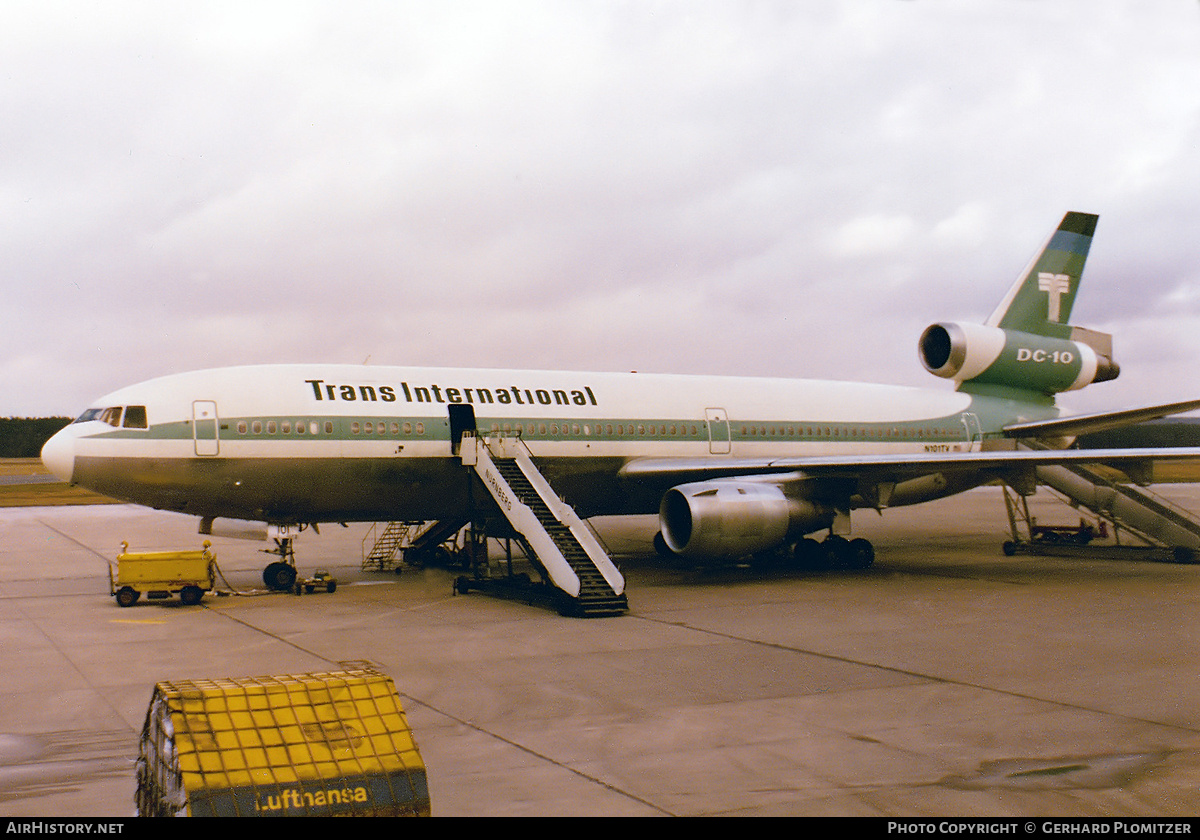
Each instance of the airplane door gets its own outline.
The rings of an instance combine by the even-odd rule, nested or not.
[[[961,417],[966,433],[966,439],[968,443],[968,451],[976,451],[981,448],[982,436],[982,430],[977,415],[971,412],[964,412]]]
[[[729,454],[731,450],[730,431],[727,415],[723,408],[706,408],[705,412],[709,431],[710,449],[710,454]]]
[[[463,433],[469,431],[473,433],[477,431],[476,422],[473,406],[468,404],[448,404],[450,428],[450,439],[453,455],[459,455]]]
[[[198,400],[193,402],[193,427],[195,454],[199,456],[216,456],[219,451],[219,431],[217,410],[215,401]]]

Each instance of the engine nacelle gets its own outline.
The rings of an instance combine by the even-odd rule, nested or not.
[[[1120,368],[1111,357],[1111,339],[1104,334],[1072,327],[1070,340],[975,324],[938,323],[927,328],[919,340],[919,354],[924,367],[935,375],[956,381],[1007,386],[1049,394],[1078,389],[1092,383],[1116,379]]]
[[[691,557],[724,558],[739,557],[778,547],[790,533],[807,533],[832,524],[832,511],[806,500],[789,498],[776,484],[744,480],[715,480],[681,485],[666,491],[660,506],[660,529],[667,546],[677,554]]]

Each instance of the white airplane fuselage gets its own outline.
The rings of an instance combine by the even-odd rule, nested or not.
[[[827,381],[665,375],[327,365],[271,365],[217,369],[167,376],[111,392],[48,443],[42,459],[61,478],[119,499],[195,515],[289,523],[438,519],[461,514],[468,505],[468,480],[451,438],[472,422],[479,433],[519,435],[556,491],[582,515],[654,513],[676,478],[620,475],[623,466],[641,459],[702,459],[708,461],[892,453],[965,452],[1007,423],[1057,416],[1053,403],[991,398],[958,392]],[[908,504],[963,490],[987,479],[987,475],[958,474],[953,481],[896,487],[890,505]]]

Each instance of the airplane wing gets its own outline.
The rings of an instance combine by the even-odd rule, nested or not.
[[[1077,436],[1083,434],[1099,432],[1195,410],[1200,409],[1200,399],[1181,402],[1143,407],[1125,410],[1082,415],[1013,424],[1003,427],[1005,435],[1012,438]]]
[[[1088,450],[1015,450],[972,452],[910,453],[764,459],[712,458],[678,459],[633,459],[621,468],[620,476],[630,479],[668,479],[677,483],[723,478],[777,475],[784,480],[795,478],[851,478],[870,481],[899,481],[932,473],[991,472],[997,477],[1022,475],[1039,466],[1078,464],[1105,465],[1131,475],[1149,475],[1148,467],[1155,462],[1166,461],[1200,464],[1200,447],[1175,448],[1102,449]]]

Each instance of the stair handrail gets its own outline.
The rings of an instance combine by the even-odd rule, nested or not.
[[[372,522],[363,538],[361,545],[361,550],[362,564],[365,566],[369,553],[366,547],[368,541],[372,542],[372,549],[377,539],[371,538],[377,531],[378,522]]]
[[[492,459],[492,451],[485,439],[464,434],[460,451],[464,458],[464,463],[472,466],[483,481],[488,491],[496,500],[505,516],[537,556],[534,558],[556,587],[576,599],[581,592],[581,582],[577,574],[550,535],[544,528],[531,508],[517,496]]]
[[[488,435],[485,446],[497,445],[502,453],[500,457],[513,458],[527,479],[558,520],[569,529],[615,594],[620,595],[624,590],[624,578],[611,559],[607,550],[590,524],[576,513],[572,506],[563,501],[532,460],[532,454],[525,442],[518,436]]]

